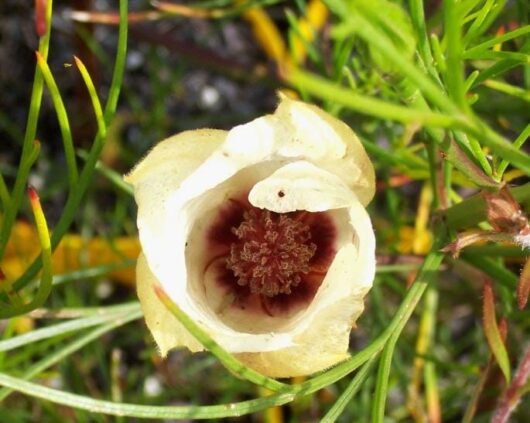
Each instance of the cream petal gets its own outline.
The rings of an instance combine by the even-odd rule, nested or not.
[[[299,210],[306,210],[312,212],[316,212],[346,207],[353,202],[354,195],[339,177],[306,161],[297,161],[283,166],[267,178],[255,184],[249,194],[249,201],[253,206],[270,210],[279,213],[284,213]]]
[[[203,163],[226,139],[227,131],[211,129],[200,129],[196,130],[185,131],[159,142],[135,167],[129,174],[124,177],[125,181],[135,186],[147,180],[158,178],[164,182],[164,191],[176,190],[182,181]]]
[[[194,338],[171,313],[158,298],[154,292],[153,287],[157,282],[156,278],[150,270],[144,255],[142,253],[137,260],[136,276],[137,292],[145,319],[147,325],[159,349],[162,356],[166,356],[168,351],[177,347],[187,347],[193,352],[200,351],[204,349],[201,343]]]
[[[170,251],[158,244],[159,240],[166,231],[167,225],[166,218],[169,199],[178,191],[182,181],[195,171],[206,158],[223,143],[226,137],[227,131],[211,130],[206,130],[187,131],[167,139],[157,144],[145,158],[124,179],[133,185],[135,198],[138,205],[138,211],[137,222],[139,230],[140,239],[144,253],[153,250],[154,254],[146,254],[149,261],[149,256],[158,255],[161,261],[165,260]],[[151,268],[159,263],[150,262]]]
[[[358,138],[349,126],[315,106],[283,97],[274,115],[282,122],[290,122],[292,129],[290,140],[278,149],[280,154],[309,158],[319,166],[339,176],[355,193],[363,205],[368,204],[374,195],[375,189],[375,176],[372,164]]]

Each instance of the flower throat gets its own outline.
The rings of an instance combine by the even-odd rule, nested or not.
[[[255,208],[244,211],[242,222],[236,227],[231,228],[232,233],[237,236],[237,240],[230,245],[230,253],[226,260],[226,265],[233,273],[237,280],[237,284],[241,286],[248,286],[252,294],[259,294],[269,297],[274,297],[280,294],[290,294],[292,289],[301,283],[303,275],[310,271],[310,261],[315,254],[317,247],[311,240],[311,231],[308,225],[296,218],[302,214],[282,214]]]

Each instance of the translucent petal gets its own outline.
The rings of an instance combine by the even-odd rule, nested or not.
[[[157,297],[153,289],[153,285],[157,282],[156,279],[150,270],[143,254],[138,257],[136,272],[137,282],[137,292],[145,319],[147,325],[158,347],[162,356],[166,356],[168,351],[176,347],[187,347],[193,352],[200,351],[204,349],[200,343],[192,336],[170,312]]]
[[[252,205],[279,213],[284,213],[299,210],[304,210],[315,212],[347,207],[351,204],[355,196],[337,175],[321,169],[306,161],[297,161],[284,166],[265,179],[254,185],[249,195],[249,200]]]
[[[289,123],[292,128],[290,142],[283,146],[279,151],[287,155],[310,158],[320,167],[340,177],[355,193],[363,205],[368,204],[374,195],[375,189],[375,176],[372,164],[358,138],[348,125],[313,105],[283,97],[274,115],[285,124]]]

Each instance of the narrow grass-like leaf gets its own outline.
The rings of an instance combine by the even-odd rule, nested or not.
[[[442,411],[440,403],[440,396],[437,379],[435,363],[430,361],[425,364],[424,374],[425,394],[427,405],[427,411],[429,422],[434,423],[442,423]]]
[[[18,169],[14,187],[11,193],[11,198],[10,207],[4,210],[3,218],[1,223],[0,236],[0,260],[4,255],[5,251],[12,227],[24,196],[24,191],[26,187],[29,173],[32,163],[29,157],[34,148],[34,142],[42,98],[44,83],[42,73],[37,65],[36,67],[28,115],[20,162]],[[47,0],[46,17],[46,33],[39,40],[39,52],[45,60],[48,55],[51,28],[52,0]]]
[[[412,24],[416,34],[416,38],[418,45],[418,50],[426,67],[433,76],[438,77],[437,73],[434,66],[434,59],[427,33],[423,1],[421,0],[409,0],[409,7]]]
[[[477,4],[481,3],[483,0],[464,0],[458,4],[460,14],[461,12],[462,16],[464,16],[469,18],[469,15],[472,10],[477,6]]]
[[[381,423],[384,421],[386,400],[388,396],[388,381],[390,374],[392,359],[396,343],[401,333],[397,331],[391,335],[386,344],[381,355],[376,381],[376,384],[372,406],[372,410],[371,421],[375,423]]]
[[[0,384],[13,390],[54,403],[88,411],[92,413],[101,413],[120,416],[156,419],[182,419],[186,420],[197,419],[208,419],[232,417],[237,417],[287,403],[295,399],[293,394],[279,394],[257,399],[234,403],[204,406],[195,405],[181,406],[151,406],[122,403],[100,400],[90,397],[73,394],[58,390],[49,388],[1,373],[0,374]]]
[[[473,47],[466,50],[464,54],[469,53],[473,53],[483,51],[495,46],[496,45],[504,42],[521,36],[530,33],[530,25],[526,25],[511,31],[510,31],[502,35],[492,38]]]
[[[110,168],[100,161],[97,161],[96,165],[96,169],[105,177],[117,188],[129,195],[133,195],[134,191],[131,185],[125,182],[122,175]],[[83,160],[88,160],[89,156],[87,152],[80,150],[79,149],[78,154]]]
[[[0,173],[0,200],[2,205],[2,209],[5,210],[8,208],[10,201],[10,194],[5,183],[2,173]]]
[[[436,320],[436,314],[438,299],[438,293],[433,283],[428,289],[424,297],[423,308],[417,332],[417,337],[415,349],[415,357],[413,363],[412,374],[408,390],[408,408],[416,410],[415,415],[420,415],[424,413],[421,398],[421,389],[423,381],[427,391],[427,373],[435,380],[434,363],[424,360],[432,346]],[[434,380],[431,380],[429,388],[432,396],[429,401],[431,408],[431,422],[440,422],[438,410],[439,408],[437,397],[437,388]],[[431,369],[427,370],[427,364],[431,364]]]
[[[464,88],[466,93],[469,91],[475,82],[480,73],[478,70],[473,70],[475,71],[471,72],[465,81]]]
[[[436,67],[441,74],[445,73],[447,69],[446,61],[441,49],[440,42],[436,34],[431,34],[430,39],[432,49]]]
[[[86,67],[83,63],[78,57],[74,56],[74,58],[76,65],[80,72],[87,88],[89,95],[91,99],[97,122],[99,134],[102,138],[106,138],[106,125],[101,104],[95,88],[94,84]]]
[[[303,87],[305,91],[322,99],[334,102],[345,106],[360,113],[382,118],[394,120],[406,123],[415,123],[423,125],[442,127],[451,127],[459,124],[459,119],[452,116],[434,112],[426,111],[414,110],[353,92],[311,73],[298,69],[290,69],[284,76],[286,80],[296,86]]]
[[[79,205],[92,179],[97,161],[103,147],[104,139],[98,132],[95,138],[90,151],[88,159],[80,175],[78,184],[75,191],[70,193],[62,214],[54,229],[51,240],[53,250],[58,245],[61,239],[67,231],[74,218],[78,212]],[[120,0],[120,21],[117,52],[113,76],[108,98],[104,112],[105,120],[107,128],[115,113],[122,82],[125,65],[127,45],[127,6],[128,4],[126,0]],[[37,258],[27,270],[14,284],[15,289],[20,289],[27,285],[33,279],[40,269],[40,263]],[[0,253],[2,252],[0,242]]]
[[[479,75],[472,85],[471,89],[475,88],[480,84],[489,79],[498,77],[503,75],[512,69],[522,64],[518,61],[509,59],[505,59],[496,61],[489,67],[483,70],[481,70]]]
[[[501,81],[495,80],[489,80],[484,81],[484,86],[498,91],[518,98],[527,102],[530,102],[530,90],[517,87],[507,83]]]
[[[466,46],[474,39],[477,37],[480,32],[480,29],[483,25],[495,2],[494,0],[486,0],[486,1],[476,16],[476,17],[463,38],[463,45]]]
[[[201,344],[213,354],[230,370],[241,377],[266,388],[275,391],[281,391],[289,386],[265,376],[245,366],[231,354],[222,348],[201,328],[174,303],[160,286],[156,285],[154,288],[155,293],[164,305],[182,324]]]
[[[521,148],[526,141],[530,136],[530,122],[525,128],[519,135],[515,140],[513,144],[515,148]],[[506,169],[510,162],[506,160],[502,160],[497,170],[497,174],[499,179],[501,179]]]
[[[356,9],[359,13],[345,17],[351,24],[351,30],[360,36],[368,43],[376,47],[380,53],[395,64],[405,76],[414,81],[425,97],[443,111],[451,113],[455,121],[454,126],[464,130],[490,148],[500,156],[511,160],[522,170],[530,176],[530,160],[526,154],[522,154],[503,138],[490,129],[482,122],[469,116],[469,118],[462,116],[455,104],[448,99],[443,91],[425,75],[412,63],[404,58],[394,47],[391,41],[386,38],[384,34],[372,25],[370,21],[362,16],[362,9]],[[336,99],[340,98],[341,94],[337,94]],[[370,7],[364,3],[365,7]],[[307,90],[308,86],[303,87]]]
[[[52,325],[34,330],[30,332],[8,339],[0,341],[0,351],[7,351],[35,342],[63,334],[108,322],[113,321],[123,315],[127,315],[130,313],[134,313],[141,308],[138,302],[134,303],[108,307],[104,314],[98,314]]]
[[[408,60],[397,50],[389,39],[365,17],[361,9],[355,8],[356,13],[344,18],[350,22],[351,29],[368,43],[377,48],[380,54],[390,61],[407,77],[414,81],[427,99],[437,106],[443,111],[453,113],[457,113],[458,110],[454,103],[448,98],[438,85],[433,82],[419,69],[410,61]],[[367,3],[362,4],[367,7],[375,7]],[[381,12],[376,10],[374,13]]]
[[[134,260],[125,260],[120,263],[88,267],[83,269],[77,270],[62,274],[55,274],[53,278],[53,285],[58,285],[73,282],[82,279],[88,279],[100,277],[107,275],[111,272],[125,269],[133,267],[137,261]]]
[[[448,92],[452,99],[462,110],[466,110],[468,107],[465,97],[463,74],[463,63],[461,59],[462,49],[461,39],[462,15],[458,9],[456,0],[447,0],[443,2],[444,20],[444,32],[447,45],[446,51],[447,53],[447,69],[445,76]]]
[[[485,50],[487,51],[467,52],[462,55],[463,59],[486,60],[509,60],[522,63],[523,64],[530,64],[530,55],[526,53],[522,52],[500,51]]]
[[[372,407],[371,422],[383,423],[385,418],[385,406],[388,395],[388,384],[393,356],[396,344],[400,337],[403,326],[392,332],[383,350],[379,364]],[[417,353],[422,354],[426,353],[424,349],[432,337],[432,333],[434,324],[434,316],[437,300],[437,294],[432,287],[426,298],[426,305],[422,317],[420,327],[420,337],[418,343]],[[441,261],[438,251],[436,250],[439,240],[436,240],[433,250],[427,258],[431,261],[438,265]],[[437,276],[434,272],[433,274],[425,275],[428,283],[432,284]]]
[[[322,423],[332,423],[336,421],[358,391],[368,376],[373,364],[375,361],[375,357],[373,357],[363,365],[358,371],[339,398],[338,398],[330,409],[320,421]]]
[[[138,318],[142,316],[142,312],[139,308],[112,320],[110,323],[104,324],[94,329],[70,342],[63,345],[56,351],[47,355],[43,358],[26,369],[21,376],[21,379],[28,380],[38,375],[45,370],[59,362],[91,342],[99,338],[108,332],[114,329]],[[0,390],[0,402],[4,400],[13,390],[4,388]]]
[[[60,93],[54,78],[46,61],[40,53],[36,52],[37,63],[43,75],[54,105],[56,112],[62,137],[64,151],[68,169],[68,178],[71,191],[76,189],[78,178],[78,173],[75,156],[74,146],[68,116]]]
[[[40,284],[30,309],[33,309],[42,306],[50,294],[52,286],[52,277],[53,273],[52,264],[50,237],[47,222],[44,214],[41,205],[38,195],[35,189],[31,187],[28,190],[31,207],[34,215],[39,242],[42,250],[41,255],[43,266]]]
[[[105,121],[108,127],[115,113],[122,84],[125,67],[127,50],[128,28],[128,22],[127,18],[128,14],[128,4],[126,0],[119,0],[119,15],[120,13],[118,40],[117,47],[116,57],[112,79],[108,97],[104,111]]]
[[[0,319],[8,318],[26,313],[43,305],[50,293],[52,288],[52,277],[53,273],[52,266],[51,249],[50,238],[47,223],[41,205],[39,198],[35,189],[31,187],[27,190],[36,224],[37,232],[41,248],[42,269],[41,280],[39,286],[32,301],[25,304],[14,304],[0,308]]]
[[[495,301],[492,287],[490,282],[487,279],[484,284],[483,297],[483,323],[485,335],[489,346],[508,384],[510,380],[510,363],[508,355],[497,324],[495,309]]]
[[[485,188],[495,188],[499,185],[486,173],[484,173],[484,165],[481,170],[462,150],[456,142],[451,141],[448,148],[445,151],[450,162],[471,181],[478,185],[477,186]],[[482,154],[481,158],[487,162],[487,158]],[[491,167],[487,168],[491,175]],[[477,147],[476,143],[474,147]]]
[[[515,292],[518,281],[517,276],[496,260],[480,255],[465,252],[461,254],[461,258],[489,276],[494,280],[508,289],[513,292]]]

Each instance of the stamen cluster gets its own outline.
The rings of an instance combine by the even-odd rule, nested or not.
[[[252,293],[273,297],[279,294],[290,294],[292,288],[297,286],[302,280],[302,276],[310,271],[309,263],[317,248],[315,244],[310,242],[311,234],[309,226],[298,219],[287,214],[282,214],[260,209],[245,210],[243,222],[237,227],[232,227],[232,232],[237,236],[238,240],[230,245],[230,255],[227,259],[226,266],[232,271],[239,286],[248,286]]]

